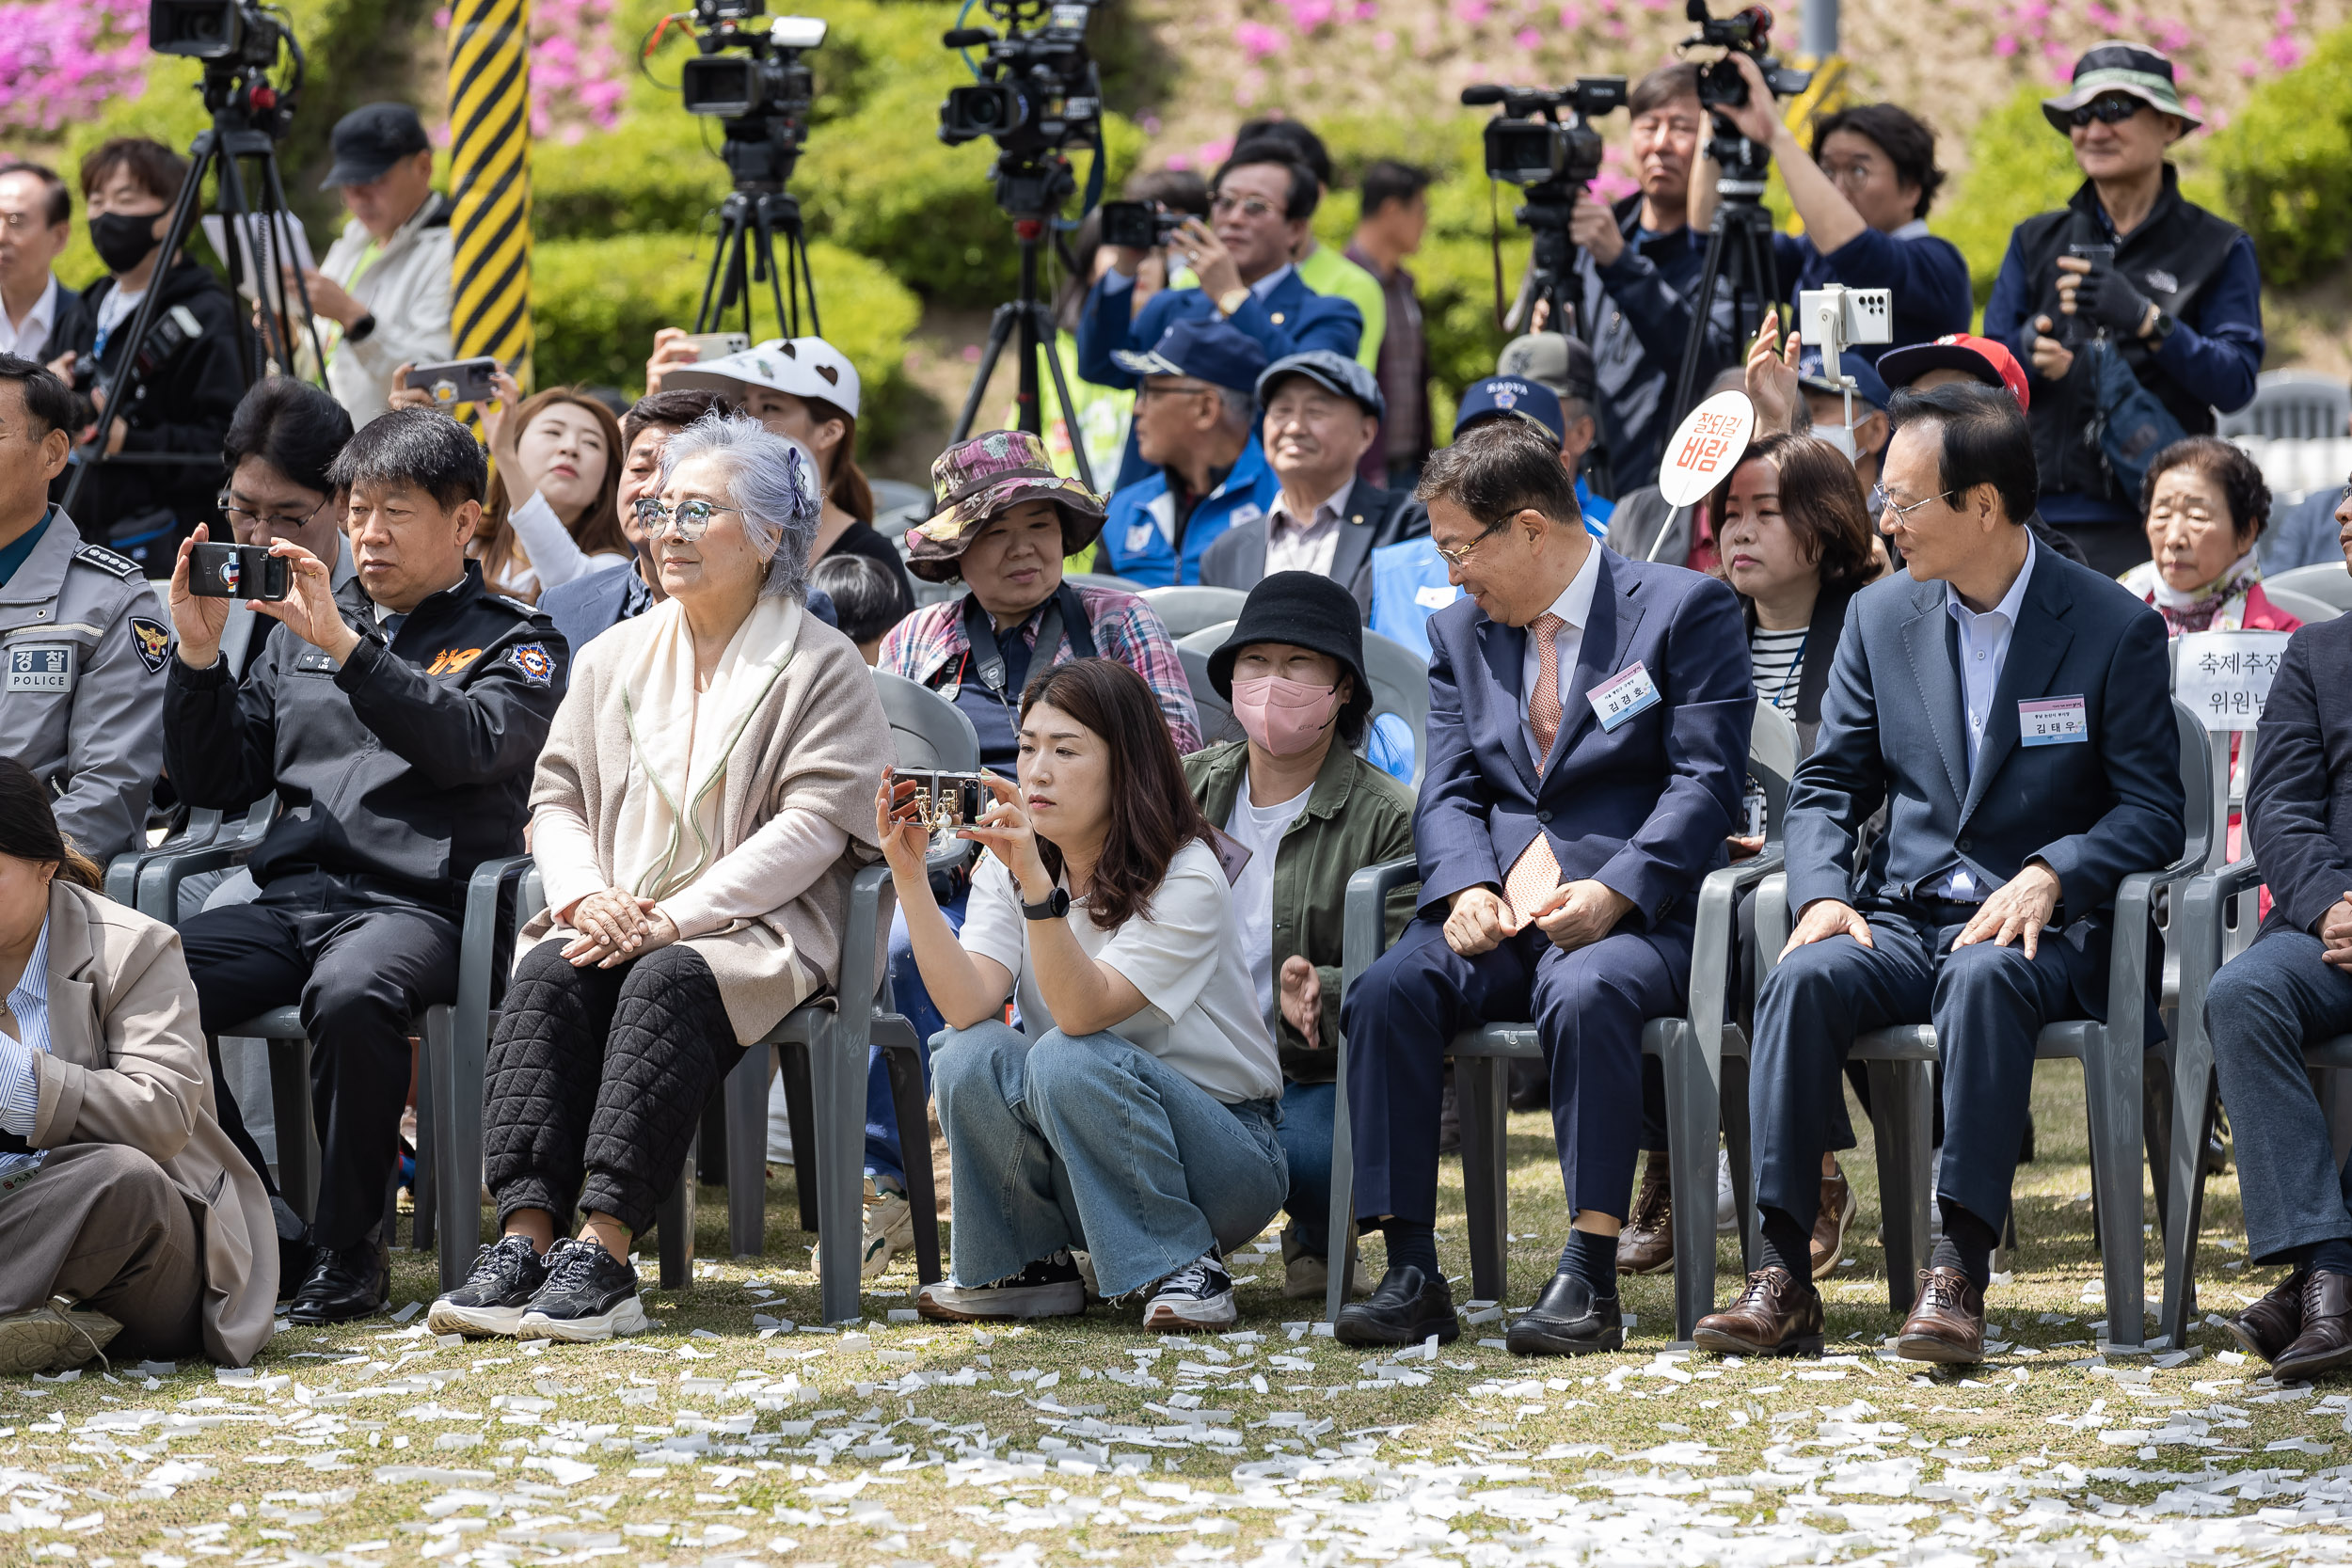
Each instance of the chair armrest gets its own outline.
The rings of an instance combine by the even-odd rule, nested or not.
[[[1738,899],[1750,888],[1782,876],[1786,856],[1781,847],[1771,843],[1756,855],[1711,872],[1701,884],[1696,916],[1689,991],[1689,1018],[1694,1035],[1710,1060],[1717,1059],[1729,1003],[1725,985],[1736,931]]]
[[[1389,894],[1405,883],[1416,879],[1419,874],[1416,859],[1405,858],[1363,867],[1352,874],[1346,886],[1343,910],[1343,988],[1351,986],[1385,949],[1385,908]]]
[[[533,864],[529,854],[487,860],[478,863],[469,879],[461,930],[457,1006],[459,1020],[473,1020],[481,1026],[486,1039],[486,1021],[496,979],[493,970],[498,940],[497,918],[500,896],[504,879]]]
[[[217,843],[186,850],[159,852],[148,858],[138,869],[136,909],[151,917],[177,927],[180,888],[188,878],[201,873],[244,865],[256,845],[240,839],[230,843]]]
[[[1785,870],[1776,870],[1757,883],[1756,924],[1757,954],[1757,983],[1760,987],[1776,966],[1793,925],[1788,913],[1788,880]]]
[[[2202,879],[2204,860],[2189,856],[2160,871],[2134,873],[2123,879],[2116,897],[2107,1001],[2108,1032],[2136,1050],[2144,1035],[2153,919],[2158,897],[2175,887]]]
[[[883,901],[892,891],[892,873],[884,862],[861,868],[853,877],[841,945],[838,993],[844,1000],[863,996],[867,1006],[854,1008],[845,1005],[839,1014],[844,1023],[853,1023],[855,1034],[862,1037],[869,1031],[872,1005],[881,984],[851,978],[875,974],[877,947],[887,908]]]

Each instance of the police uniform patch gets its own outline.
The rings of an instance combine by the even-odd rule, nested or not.
[[[543,688],[551,685],[555,665],[552,657],[543,643],[519,644],[510,651],[509,659],[521,673],[529,684]]]
[[[77,649],[73,642],[19,644],[7,649],[6,692],[35,692],[62,695],[70,693],[73,688]]]
[[[84,546],[75,552],[76,558],[125,579],[140,576],[143,570],[138,562],[128,557],[101,546],[92,544]]]
[[[129,620],[134,648],[151,674],[162,671],[170,649],[171,636],[169,629],[161,623],[150,617],[135,616]]]

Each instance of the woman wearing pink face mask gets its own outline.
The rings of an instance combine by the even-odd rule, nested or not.
[[[1252,590],[1231,636],[1208,661],[1216,691],[1229,702],[1248,738],[1211,747],[1183,759],[1187,783],[1204,816],[1251,853],[1232,886],[1232,907],[1260,1008],[1275,1030],[1285,1083],[1279,1135],[1289,1164],[1284,1296],[1319,1297],[1326,1290],[1334,1081],[1345,884],[1355,869],[1411,855],[1413,793],[1355,753],[1364,736],[1372,697],[1364,672],[1360,610],[1349,591],[1321,574],[1295,570],[1267,577]],[[1391,941],[1412,916],[1415,888],[1391,894],[1386,915]]]

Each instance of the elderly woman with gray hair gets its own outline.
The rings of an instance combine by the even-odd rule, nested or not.
[[[804,450],[744,417],[713,412],[669,439],[660,497],[637,504],[666,601],[599,638],[580,655],[540,760],[532,792],[533,847],[548,902],[516,964],[487,1062],[484,1153],[501,1227],[465,1284],[433,1305],[436,1331],[589,1341],[646,1328],[628,1252],[675,1180],[707,1099],[748,1046],[815,991],[835,982],[851,876],[879,854],[870,800],[873,761],[893,746],[869,672],[852,642],[804,611],[805,576],[822,483]],[[585,1216],[577,1237],[561,1239],[575,1207]]]

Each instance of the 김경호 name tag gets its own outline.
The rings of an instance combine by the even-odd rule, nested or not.
[[[1637,661],[1619,673],[1588,690],[1587,697],[1603,730],[1612,731],[1634,716],[1659,704],[1661,698],[1653,681],[1641,662]]]
[[[2019,701],[2020,744],[2027,747],[2089,742],[2085,697],[2074,696]]]
[[[73,688],[76,647],[71,643],[41,643],[10,647],[7,653],[6,692],[21,691],[68,694]]]

